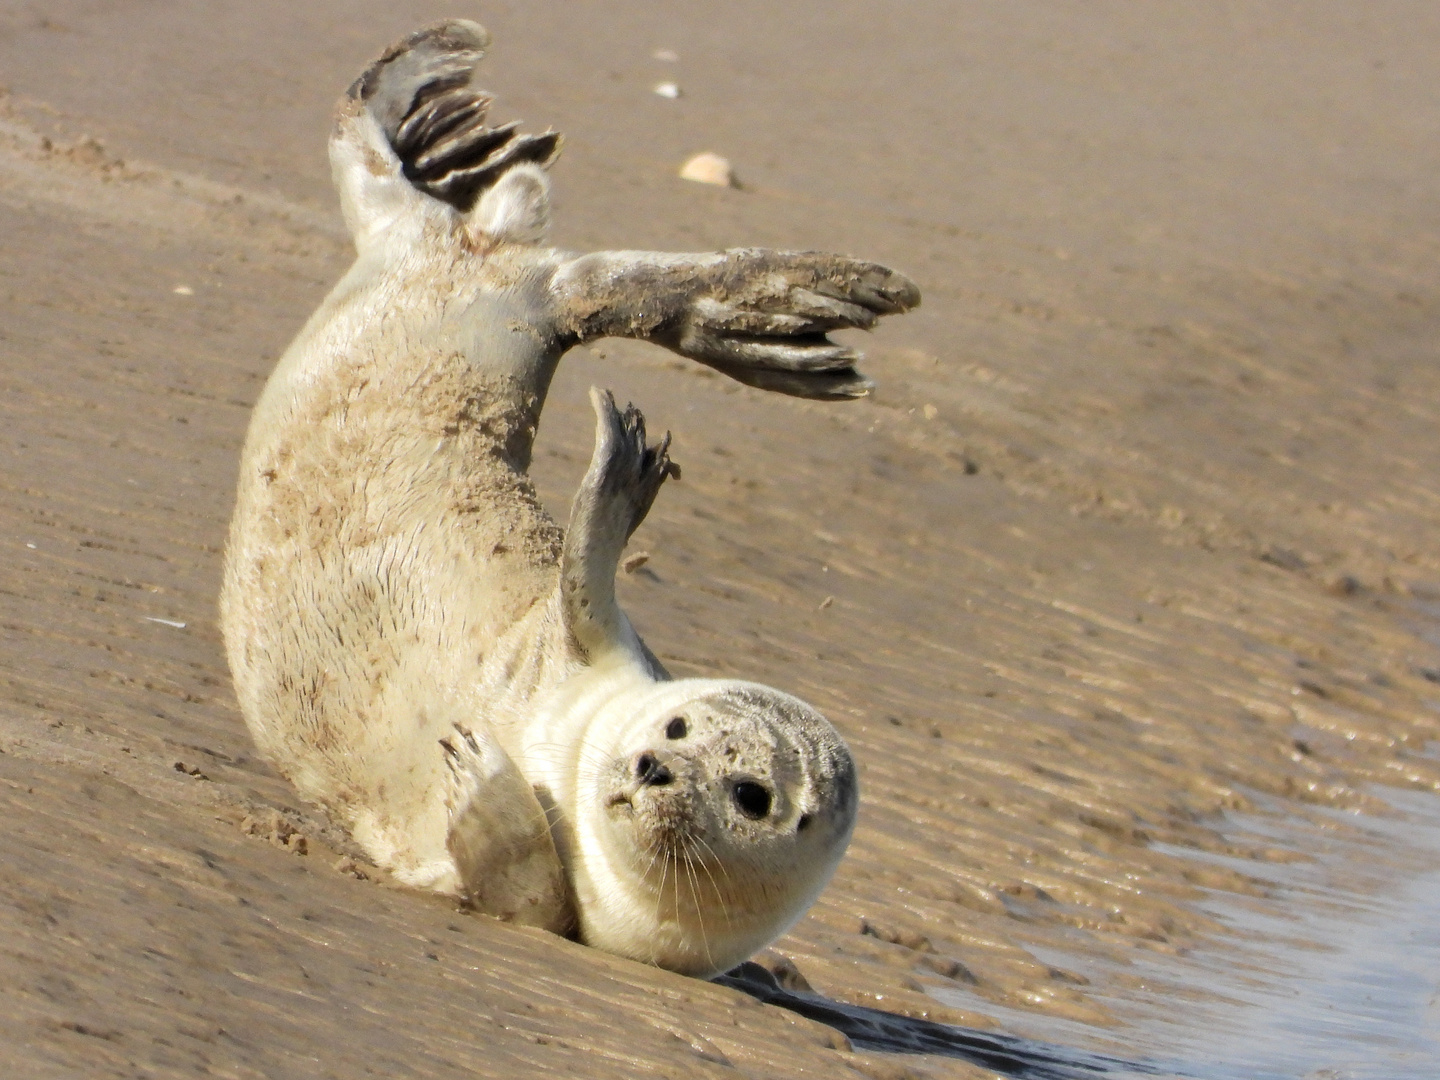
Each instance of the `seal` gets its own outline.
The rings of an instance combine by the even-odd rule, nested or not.
[[[389,48],[341,98],[329,147],[334,175],[358,258],[282,356],[256,405],[242,456],[221,599],[221,622],[239,701],[258,748],[400,882],[456,896],[480,912],[562,933],[603,949],[696,976],[726,970],[783,932],[817,897],[847,846],[859,801],[854,763],[841,737],[815,709],[778,690],[735,680],[672,679],[637,635],[614,598],[617,560],[674,467],[666,438],[650,445],[640,412],[595,389],[596,450],[563,532],[543,510],[526,473],[542,405],[559,358],[574,345],[609,335],[646,338],[752,385],[822,400],[855,397],[870,385],[854,368],[859,354],[826,336],[918,304],[915,285],[884,267],[839,256],[746,249],[704,254],[609,252],[575,255],[544,246],[551,165],[561,136],[485,124],[490,98],[470,83],[490,38],[476,23],[454,20],[427,27]]]

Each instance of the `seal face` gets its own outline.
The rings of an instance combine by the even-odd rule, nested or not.
[[[577,785],[575,804],[581,821],[571,862],[584,937],[601,947],[679,971],[701,974],[727,969],[744,959],[804,913],[834,869],[851,835],[858,799],[854,765],[842,740],[819,714],[799,700],[766,687],[740,682],[685,680],[655,686],[622,717],[610,709],[592,728]]]
[[[849,842],[858,802],[854,764],[839,734],[811,707],[774,689],[732,680],[671,680],[616,604],[613,583],[623,548],[670,474],[669,437],[650,445],[640,412],[595,389],[596,451],[562,532],[540,506],[525,470],[554,367],[569,347],[602,336],[644,337],[752,385],[817,399],[857,397],[870,385],[853,367],[859,355],[825,336],[916,305],[915,285],[887,268],[838,256],[745,249],[695,255],[645,252],[566,253],[541,245],[549,211],[547,174],[561,137],[485,124],[490,97],[469,84],[490,38],[478,25],[456,19],[421,30],[393,46],[363,73],[338,104],[330,157],[358,259],[282,357],[257,404],[244,448],[221,599],[222,626],[241,708],[259,748],[401,882],[454,895],[482,912],[576,936],[594,946],[698,976],[724,971],[785,930],[820,893]]]

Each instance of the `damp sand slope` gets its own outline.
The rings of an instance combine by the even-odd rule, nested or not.
[[[499,926],[384,884],[251,753],[229,686],[214,617],[219,558],[247,413],[276,355],[348,261],[322,154],[328,104],[381,43],[437,14],[475,14],[494,32],[498,109],[570,135],[556,175],[560,244],[701,249],[747,243],[846,250],[895,264],[922,283],[926,306],[868,341],[875,399],[830,407],[760,396],[650,348],[610,343],[571,356],[556,382],[536,458],[542,493],[561,513],[590,453],[585,388],[598,382],[639,403],[685,467],[631,545],[651,559],[622,582],[623,601],[652,646],[677,673],[753,676],[808,697],[835,719],[861,760],[865,806],[851,855],[813,913],[777,946],[818,990],[839,1000],[970,1025],[1027,1015],[1116,1024],[1126,995],[1186,995],[1177,953],[1237,948],[1214,915],[1216,891],[1273,907],[1266,872],[1305,847],[1229,827],[1226,812],[1303,816],[1344,831],[1324,807],[1384,813],[1384,784],[1435,791],[1439,651],[1424,638],[1419,605],[1440,593],[1436,254],[1435,16],[1427,6],[1229,5],[1222,13],[1061,4],[1030,14],[971,4],[917,5],[880,26],[861,4],[784,15],[757,3],[687,14],[542,3],[471,10],[412,4],[103,7],[0,5],[0,70],[10,89],[0,134],[0,659],[0,1062],[15,1075],[721,1075],[970,1075],[958,1062],[854,1053],[826,1029],[733,993]],[[744,190],[709,189],[674,179],[679,161],[704,148],[735,161]],[[674,101],[650,93],[661,78],[682,86]]]

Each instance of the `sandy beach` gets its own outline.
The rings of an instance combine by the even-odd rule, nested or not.
[[[457,911],[453,904],[391,885],[254,753],[236,705],[216,623],[220,562],[248,413],[275,359],[351,259],[324,155],[332,103],[369,58],[402,33],[444,15],[479,19],[496,37],[484,78],[501,119],[567,135],[553,179],[557,246],[702,250],[747,245],[842,251],[895,266],[920,283],[924,306],[857,341],[877,392],[859,403],[824,404],[764,395],[646,344],[604,341],[565,358],[545,412],[533,473],[560,520],[591,453],[590,385],[637,403],[683,467],[630,545],[650,559],[620,581],[621,603],[675,674],[752,677],[812,700],[846,736],[861,767],[862,812],[851,851],[814,910],[774,947],[822,995],[907,1016],[1026,1033],[1025,1019],[1077,1021],[1117,1048],[1140,1018],[1203,999],[1184,962],[1247,950],[1205,906],[1224,895],[1285,917],[1268,872],[1313,858],[1308,835],[1356,839],[1403,788],[1409,809],[1440,816],[1440,548],[1440,366],[1435,363],[1440,245],[1440,9],[1423,3],[1001,4],[531,3],[0,3],[0,816],[0,1072],[14,1077],[983,1077],[963,1061],[860,1051],[831,1029],[734,992]],[[731,159],[737,190],[679,180],[680,164],[702,150]],[[1358,840],[1347,847],[1357,894],[1379,879]]]

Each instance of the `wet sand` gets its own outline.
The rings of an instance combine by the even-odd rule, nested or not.
[[[1182,956],[1244,949],[1211,913],[1216,889],[1284,913],[1266,873],[1308,851],[1228,827],[1227,812],[1300,817],[1344,829],[1323,807],[1385,813],[1385,784],[1435,792],[1440,660],[1418,608],[1439,596],[1440,369],[1434,364],[1440,108],[1431,87],[1440,15],[1423,3],[1182,6],[917,4],[885,14],[849,1],[787,13],[753,2],[672,11],[635,4],[106,5],[58,0],[0,10],[0,624],[0,1069],[23,1076],[589,1075],[974,1076],[963,1063],[856,1052],[826,1028],[726,991],[470,916],[378,880],[252,751],[236,709],[214,619],[220,555],[247,414],[273,361],[349,260],[323,153],[330,103],[381,44],[439,14],[479,17],[497,37],[487,76],[499,116],[564,130],[554,238],[561,246],[699,249],[750,244],[849,251],[897,266],[922,284],[925,306],[866,340],[876,396],[848,406],[767,397],[643,345],[607,342],[566,359],[546,410],[535,474],[561,516],[589,454],[588,385],[608,385],[673,434],[684,482],[668,486],[631,546],[652,558],[621,584],[623,603],[655,651],[679,674],[744,674],[810,698],[844,731],[861,763],[864,805],[852,852],[813,913],[777,945],[817,990],[838,1000],[977,1027],[1030,1014],[1102,1025],[1123,1045],[1119,990],[1186,1002]],[[677,180],[679,162],[707,148],[733,159],[742,191]]]

